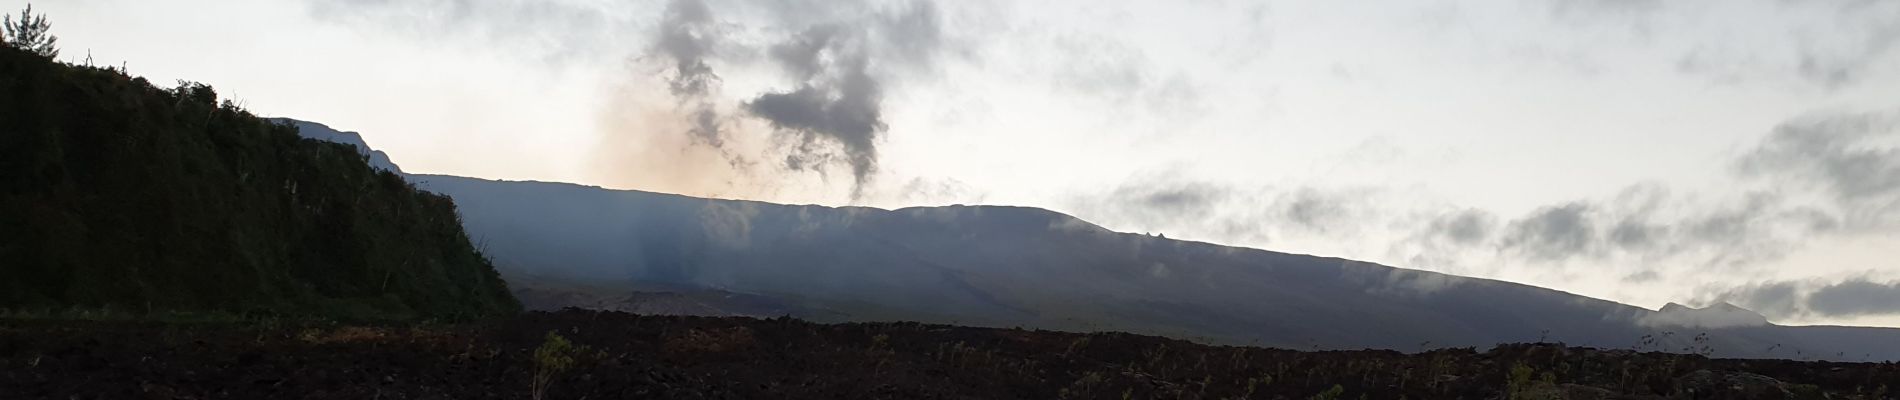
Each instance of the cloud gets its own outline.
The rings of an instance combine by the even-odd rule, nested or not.
[[[1394,244],[1394,255],[1424,265],[1443,265],[1474,252],[1496,251],[1538,262],[1559,262],[1572,259],[1615,260],[1620,264],[1644,266],[1687,265],[1740,268],[1780,258],[1820,235],[1882,233],[1900,230],[1900,112],[1828,112],[1797,117],[1773,127],[1767,135],[1731,161],[1744,193],[1725,199],[1673,195],[1668,187],[1651,183],[1635,184],[1608,198],[1570,200],[1547,205],[1510,220],[1494,242],[1484,240],[1482,213],[1451,207],[1426,213],[1429,217],[1411,223],[1409,242]],[[1629,277],[1653,278],[1635,271]]]
[[[1821,317],[1843,317],[1893,315],[1900,314],[1900,281],[1880,281],[1864,276],[1833,282],[1816,280],[1759,282],[1705,293],[1702,297],[1705,302],[1729,302],[1759,311],[1772,317],[1798,319]]]
[[[1156,213],[1163,218],[1204,218],[1215,211],[1214,207],[1223,202],[1232,194],[1228,189],[1208,183],[1186,183],[1181,185],[1169,187],[1157,187],[1123,186],[1115,190],[1111,197],[1134,206],[1134,209]]]
[[[1489,212],[1477,209],[1463,209],[1444,214],[1432,220],[1426,228],[1429,235],[1445,239],[1455,244],[1468,246],[1482,243],[1488,240],[1494,227],[1496,217]]]
[[[1123,228],[1151,232],[1156,231],[1171,232],[1179,235],[1213,234],[1221,237],[1245,240],[1265,240],[1266,232],[1247,225],[1255,223],[1249,216],[1237,215],[1230,206],[1231,202],[1246,195],[1225,186],[1204,182],[1168,182],[1163,181],[1130,182],[1105,193],[1081,197],[1071,201],[1080,212],[1094,220],[1117,221]]]
[[[1099,100],[1115,106],[1134,106],[1166,116],[1186,120],[1177,123],[1189,123],[1204,110],[1201,84],[1181,70],[1168,70],[1154,62],[1142,49],[1105,35],[1062,33],[1049,37],[1049,50],[1034,50],[1057,52],[1059,68],[1053,68],[1047,79],[1054,89],[1080,95],[1091,100]]]
[[[1661,244],[1670,232],[1668,227],[1650,223],[1640,218],[1627,218],[1617,222],[1609,231],[1607,237],[1608,241],[1621,249],[1633,251],[1640,251],[1652,249]]]
[[[1653,0],[1544,0],[1557,27],[1588,32],[1589,41],[1570,45],[1576,59],[1570,61],[1591,67],[1629,65],[1628,57],[1609,54],[1618,50],[1604,45],[1603,32],[1623,37],[1631,45],[1670,55],[1674,70],[1687,75],[1704,76],[1728,85],[1754,80],[1792,81],[1831,91],[1851,87],[1892,66],[1896,48],[1900,48],[1900,4],[1888,1],[1826,1],[1740,0],[1724,2],[1721,7],[1706,7],[1696,3]],[[1551,35],[1530,35],[1525,47],[1543,49],[1553,41]],[[1746,20],[1750,23],[1707,25],[1709,20]],[[1597,62],[1613,58],[1623,61]],[[1558,49],[1543,50],[1566,53]]]
[[[1544,207],[1523,219],[1512,222],[1506,229],[1506,235],[1503,241],[1504,248],[1520,251],[1536,260],[1559,260],[1588,253],[1594,250],[1597,240],[1596,225],[1591,216],[1591,206],[1583,203],[1569,203],[1556,206]]]
[[[1112,221],[1116,228],[1139,232],[1162,233],[1174,238],[1221,241],[1228,244],[1259,245],[1279,236],[1313,238],[1350,236],[1376,223],[1377,214],[1371,208],[1372,198],[1382,195],[1382,191],[1363,188],[1245,186],[1187,179],[1174,171],[1131,178],[1111,190],[1090,192],[1067,199],[1066,206],[1078,215],[1094,221]]]
[[[304,0],[311,16],[320,21],[383,29],[390,33],[413,36],[425,40],[534,57],[553,65],[577,61],[594,62],[620,57],[626,53],[602,52],[601,45],[633,33],[630,24],[611,17],[620,14],[620,9],[602,4],[586,5],[574,2],[503,0]],[[457,42],[439,40],[443,38],[468,38],[473,40]]]
[[[1670,302],[1657,312],[1642,315],[1636,321],[1639,325],[1649,327],[1683,327],[1712,329],[1751,326],[1769,325],[1768,319],[1761,314],[1726,303],[1718,303],[1702,308],[1691,308]]]
[[[1356,202],[1354,193],[1335,191],[1323,191],[1308,187],[1296,190],[1281,196],[1276,206],[1281,219],[1304,230],[1321,233],[1332,231],[1351,230],[1355,227]]]
[[[1406,266],[1470,272],[1478,265],[1523,265],[1527,262],[1565,266],[1571,261],[1605,262],[1627,282],[1652,282],[1666,275],[1657,269],[1718,267],[1737,272],[1781,258],[1826,235],[1891,232],[1900,227],[1900,136],[1896,113],[1828,113],[1795,118],[1774,128],[1757,143],[1731,160],[1741,193],[1725,196],[1680,195],[1658,183],[1638,183],[1608,197],[1576,199],[1551,203],[1513,217],[1501,217],[1490,211],[1424,202],[1393,203],[1378,200],[1386,191],[1375,188],[1353,190],[1218,184],[1165,174],[1132,178],[1113,190],[1069,202],[1080,214],[1124,228],[1167,231],[1169,236],[1218,240],[1233,244],[1262,245],[1282,237],[1344,237],[1349,235],[1390,233],[1394,239],[1384,248],[1388,258]],[[1778,288],[1764,288],[1762,295],[1773,295]],[[1389,229],[1384,232],[1361,232],[1367,229]]]
[[[1833,316],[1887,315],[1900,314],[1900,281],[1880,283],[1861,278],[1845,281],[1816,289],[1808,295],[1807,303],[1808,309],[1820,315]]]
[[[1900,112],[1864,112],[1860,113],[1828,113],[1805,116],[1781,124],[1763,141],[1736,162],[1737,169],[1743,176],[1778,180],[1777,184],[1827,195],[1822,200],[1843,212],[1847,218],[1841,218],[1850,229],[1870,229],[1891,228],[1900,224]],[[1825,225],[1832,221],[1816,221]]]
[[[1721,291],[1709,296],[1705,303],[1724,302],[1738,305],[1774,317],[1791,317],[1803,314],[1801,283],[1785,281],[1777,282],[1765,282],[1739,286]]]

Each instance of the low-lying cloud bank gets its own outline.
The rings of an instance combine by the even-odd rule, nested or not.
[[[1738,192],[1727,196],[1686,193],[1659,184],[1638,183],[1610,196],[1557,202],[1511,218],[1478,208],[1429,204],[1389,189],[1365,187],[1252,187],[1201,181],[1170,174],[1139,177],[1101,195],[1075,198],[1069,205],[1080,215],[1095,221],[1115,221],[1119,228],[1160,231],[1184,237],[1269,246],[1286,238],[1352,240],[1369,231],[1395,236],[1386,257],[1412,267],[1451,271],[1480,259],[1519,265],[1567,266],[1571,261],[1639,266],[1622,272],[1625,282],[1641,283],[1661,279],[1673,273],[1721,271],[1740,272],[1782,258],[1818,238],[1881,234],[1900,231],[1900,110],[1896,111],[1818,113],[1795,118],[1775,126],[1752,146],[1728,161]],[[1778,317],[1815,315],[1844,316],[1876,310],[1847,305],[1849,299],[1865,297],[1890,286],[1850,281],[1815,291],[1822,303],[1774,305],[1769,297],[1735,303]]]
[[[1884,281],[1866,277],[1858,277],[1835,282],[1816,280],[1760,282],[1743,286],[1705,293],[1705,301],[1731,303],[1757,310],[1769,316],[1781,318],[1842,317],[1878,316],[1900,314],[1900,280]]]

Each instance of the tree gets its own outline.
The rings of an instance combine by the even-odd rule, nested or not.
[[[48,58],[54,58],[59,54],[56,45],[58,37],[50,34],[50,25],[43,14],[36,16],[32,14],[31,4],[28,4],[16,23],[10,15],[1,20],[5,35],[4,40],[5,45],[29,51]]]

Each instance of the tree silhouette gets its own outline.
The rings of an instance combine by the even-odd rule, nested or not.
[[[5,35],[4,40],[5,45],[29,51],[48,58],[54,58],[59,54],[56,45],[58,37],[50,34],[50,25],[43,14],[36,16],[31,12],[31,4],[28,4],[17,22],[10,15],[1,20]]]

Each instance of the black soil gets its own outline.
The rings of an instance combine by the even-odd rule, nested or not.
[[[61,321],[0,321],[0,398],[95,399],[263,399],[419,399],[532,398],[537,352],[552,331],[575,344],[572,367],[553,375],[545,399],[675,398],[688,399],[805,398],[809,399],[1206,398],[1302,399],[1337,394],[1334,398],[1889,398],[1900,383],[1900,364],[1708,359],[1700,356],[1540,345],[1507,345],[1485,352],[1459,349],[1410,354],[1388,351],[1304,351],[1202,345],[1164,338],[1114,333],[1088,334],[899,323],[822,325],[789,319],[674,317],[568,310],[464,325],[204,324]]]

